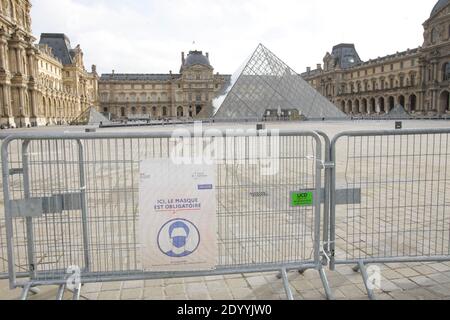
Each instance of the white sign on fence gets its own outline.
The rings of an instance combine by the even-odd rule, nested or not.
[[[140,218],[140,241],[142,248],[142,261],[144,270],[157,272],[168,271],[194,271],[213,270],[218,264],[216,199],[215,188],[216,167],[212,165],[186,165],[174,164],[169,158],[168,159],[141,161],[140,198],[139,204]]]

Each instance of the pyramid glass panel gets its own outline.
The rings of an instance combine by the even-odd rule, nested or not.
[[[290,113],[297,114],[307,119],[337,119],[346,118],[345,114],[313,88],[288,66],[263,45],[259,45],[244,67],[239,69],[239,73],[234,75],[229,87],[222,96],[217,98],[214,105],[222,102],[215,115],[216,119],[256,119],[263,119],[269,114],[281,114]]]

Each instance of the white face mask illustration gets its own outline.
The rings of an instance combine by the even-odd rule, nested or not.
[[[172,248],[172,252],[177,255],[180,255],[186,252],[186,247],[188,238],[188,234],[184,228],[180,227],[178,227],[171,232]]]

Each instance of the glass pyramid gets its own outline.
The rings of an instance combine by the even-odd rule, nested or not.
[[[261,120],[270,116],[292,115],[296,114],[299,118],[314,119],[335,119],[346,118],[345,114],[313,88],[274,54],[264,46],[260,44],[254,53],[232,78],[231,82],[223,95],[218,97],[213,104],[216,105],[221,102],[215,114],[216,119],[256,119]]]
[[[76,118],[76,119],[70,122],[70,125],[99,125],[100,123],[105,124],[109,124],[112,122],[104,116],[104,115],[97,111],[94,107],[90,107]]]

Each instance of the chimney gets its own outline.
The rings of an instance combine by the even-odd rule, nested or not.
[[[112,74],[114,75],[115,74],[115,70],[112,70]]]
[[[321,70],[322,67],[321,64],[317,64],[317,69],[320,70]]]
[[[206,56],[209,60],[209,54],[210,53],[206,52]]]
[[[182,62],[183,66],[185,63],[185,54],[186,53],[182,52]]]
[[[311,67],[307,67],[307,73],[309,74],[311,71]]]

